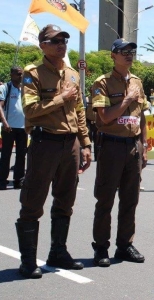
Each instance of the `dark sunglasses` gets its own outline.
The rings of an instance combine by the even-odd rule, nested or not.
[[[52,38],[52,39],[45,41],[41,42],[44,43],[50,43],[51,45],[66,44],[68,43],[68,39],[65,38],[61,39]]]
[[[20,77],[24,74],[20,73],[14,73],[15,76],[18,76]],[[12,74],[13,74],[13,73],[12,72]]]
[[[119,50],[115,53],[120,53],[124,56],[132,55],[136,55],[136,50],[134,49],[130,49],[132,50]]]

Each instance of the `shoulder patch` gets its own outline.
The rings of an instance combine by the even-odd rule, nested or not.
[[[23,83],[26,84],[32,84],[33,81],[31,77],[24,77],[23,79]]]

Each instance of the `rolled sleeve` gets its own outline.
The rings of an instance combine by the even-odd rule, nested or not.
[[[142,110],[144,111],[149,109],[149,107],[146,96],[145,95],[144,100],[142,106]]]
[[[99,82],[101,81],[95,81],[95,82],[92,89],[92,107],[94,111],[97,111],[97,108],[102,107],[107,107],[111,106],[109,97],[108,96],[107,88],[105,82],[103,81]]]

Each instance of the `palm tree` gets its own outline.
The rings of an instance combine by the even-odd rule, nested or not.
[[[146,45],[146,46],[140,46],[140,48],[145,48],[147,51],[151,51],[154,52],[154,41],[153,40],[154,40],[154,36],[152,36],[152,39],[148,37],[148,39],[150,40],[151,44],[145,43],[144,45]],[[153,40],[152,40],[153,39]]]

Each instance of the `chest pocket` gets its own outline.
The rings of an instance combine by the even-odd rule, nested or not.
[[[41,89],[41,99],[48,100],[52,101],[51,100],[57,95],[58,95],[58,91],[57,88],[49,88],[45,89]]]
[[[123,101],[124,97],[124,93],[114,93],[116,94],[111,94],[109,95],[111,106],[120,102]]]

